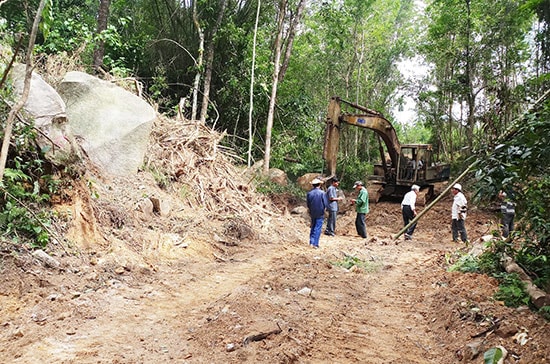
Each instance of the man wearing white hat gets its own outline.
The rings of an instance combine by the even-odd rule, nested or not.
[[[312,189],[307,194],[307,207],[308,207],[311,220],[309,243],[311,247],[318,248],[319,246],[319,241],[324,221],[324,215],[328,205],[328,201],[325,192],[319,188],[322,183],[320,179],[316,178],[311,181]]]
[[[465,223],[467,207],[467,202],[466,198],[462,192],[462,186],[457,183],[451,188],[451,191],[454,196],[451,213],[452,215],[452,237],[454,242],[457,242],[459,234],[461,239],[464,243],[468,243],[467,234],[465,227]]]

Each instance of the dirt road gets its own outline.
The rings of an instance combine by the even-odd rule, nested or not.
[[[382,203],[373,206],[368,218],[369,239],[356,237],[353,226],[354,213],[339,216],[337,237],[322,236],[319,250],[307,246],[308,227],[302,217],[286,215],[272,222],[280,233],[264,233],[256,240],[232,245],[214,241],[208,227],[203,232],[187,236],[184,246],[169,245],[141,246],[138,252],[113,246],[83,253],[79,256],[57,257],[64,263],[62,271],[43,267],[22,255],[14,259],[4,259],[0,323],[0,361],[7,363],[379,363],[426,363],[481,362],[483,351],[498,344],[504,346],[518,358],[506,363],[549,363],[548,324],[532,313],[507,308],[492,299],[497,281],[482,275],[451,273],[446,271],[453,252],[462,247],[450,243],[445,206],[428,213],[418,228],[413,241],[394,241],[391,237],[402,225],[396,204]],[[501,327],[524,328],[529,338],[526,345],[517,344],[511,335],[496,335],[494,329],[485,335],[474,336],[490,327],[495,318],[500,318]],[[472,237],[485,234],[487,216],[473,211],[468,227]],[[481,353],[473,361],[467,345],[476,347]],[[136,257],[142,252],[149,253],[142,261]]]

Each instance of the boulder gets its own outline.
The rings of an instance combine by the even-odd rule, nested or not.
[[[275,168],[271,168],[270,170],[269,168],[269,180],[281,186],[287,186],[288,184],[288,180],[287,176],[285,172],[279,169]]]
[[[30,117],[38,131],[36,141],[39,148],[45,153],[45,158],[55,165],[67,165],[73,162],[80,160],[79,148],[67,120],[66,105],[58,93],[36,73],[32,72],[29,94],[23,109]],[[20,98],[23,92],[26,67],[24,64],[15,64],[10,75],[14,87],[15,95]]]
[[[311,181],[316,178],[321,178],[319,179],[324,180],[324,178],[318,173],[307,173],[297,178],[297,183],[304,191],[308,191],[312,188]]]
[[[146,151],[153,122],[156,118],[156,112],[146,101],[116,85],[81,72],[72,72],[66,74],[59,87],[58,91],[67,106],[67,113],[70,125],[81,146],[92,162],[109,174],[117,176],[122,176],[136,173],[142,164]]]

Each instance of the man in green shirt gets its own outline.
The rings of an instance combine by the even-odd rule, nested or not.
[[[359,192],[356,200],[352,200],[352,204],[355,204],[356,208],[356,219],[355,224],[358,235],[363,238],[367,238],[366,224],[365,219],[366,215],[369,211],[368,198],[368,191],[364,186],[362,181],[356,181],[353,188]]]

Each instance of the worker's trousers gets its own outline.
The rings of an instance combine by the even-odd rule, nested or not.
[[[452,237],[453,241],[458,241],[458,237],[460,233],[460,237],[463,242],[467,242],[468,241],[467,237],[467,233],[465,227],[465,221],[462,219],[453,219],[452,222]]]
[[[409,222],[413,220],[415,216],[413,210],[412,210],[410,205],[402,205],[402,212],[404,224],[404,226],[408,226]],[[412,236],[413,234],[417,224],[415,223],[408,228],[406,232],[407,235]]]
[[[337,211],[328,211],[328,217],[325,232],[326,235],[334,236],[335,234],[335,230],[337,214]]]
[[[362,237],[363,238],[367,238],[366,224],[365,220],[366,214],[364,213],[357,213],[355,224],[358,235]]]
[[[319,247],[319,241],[322,230],[323,223],[324,221],[324,217],[319,217],[321,218],[312,218],[311,221],[310,235],[309,240],[309,244],[315,247]]]

